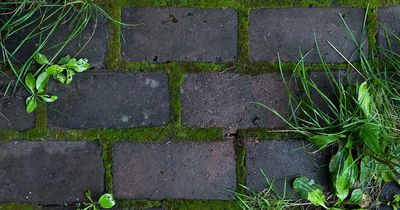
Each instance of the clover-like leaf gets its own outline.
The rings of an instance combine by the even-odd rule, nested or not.
[[[42,65],[49,64],[49,62],[48,58],[44,55],[40,53],[36,53],[33,57],[36,62]]]
[[[28,73],[25,78],[25,83],[27,87],[28,87],[32,94],[33,92],[34,94],[35,90],[34,92],[36,80],[33,75],[32,73]]]
[[[103,194],[100,198],[98,202],[100,206],[100,207],[108,209],[113,207],[115,204],[115,200],[112,194],[108,193],[107,194]]]

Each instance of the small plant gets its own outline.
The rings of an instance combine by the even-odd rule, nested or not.
[[[394,194],[393,200],[387,203],[387,206],[389,206],[393,208],[393,210],[397,210],[400,209],[400,194],[396,194],[395,196]]]
[[[63,84],[69,85],[72,80],[75,73],[80,73],[90,68],[90,64],[89,64],[87,59],[81,59],[77,60],[74,58],[72,58],[68,55],[61,58],[57,64],[50,63],[46,56],[42,54],[38,53],[34,55],[34,59],[36,62],[44,67],[44,71],[41,72],[36,78],[32,73],[28,73],[25,78],[25,84],[32,95],[26,99],[26,111],[29,113],[33,112],[36,109],[38,101],[39,100],[46,102],[54,102],[58,97],[54,95],[49,95],[45,93],[46,88],[50,77],[58,81]]]
[[[84,207],[76,209],[79,210],[98,210],[102,208],[105,209],[109,209],[113,207],[116,203],[114,198],[112,194],[108,193],[102,195],[97,202],[93,201],[92,196],[90,191],[89,191],[85,193],[86,198],[91,202],[85,202],[83,203]]]

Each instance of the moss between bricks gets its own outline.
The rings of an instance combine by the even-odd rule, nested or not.
[[[5,204],[0,204],[0,210],[40,210],[41,208],[40,206],[28,204],[16,203],[3,203]]]
[[[164,201],[162,207],[168,210],[240,210],[240,208],[235,201],[220,201],[212,200],[214,201],[207,200],[209,201],[195,200],[167,200],[169,201]]]
[[[240,193],[244,194],[246,190],[244,189],[246,188],[242,187],[246,185],[246,168],[245,164],[246,154],[246,149],[243,140],[240,138],[235,141],[235,148],[236,172],[236,179],[237,181],[236,186],[236,190],[239,194]]]

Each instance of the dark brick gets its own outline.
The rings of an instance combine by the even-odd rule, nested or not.
[[[253,139],[246,139],[246,151],[247,185],[251,190],[260,191],[268,187],[265,179],[261,172],[261,170],[265,173],[266,177],[273,182],[275,187],[278,192],[282,193],[284,188],[285,178],[289,195],[293,192],[291,185],[296,177],[303,176],[314,179],[318,183],[326,187],[330,184],[329,171],[327,167],[330,158],[329,151],[321,151],[315,154],[311,154],[303,148],[308,143],[298,140],[262,140],[258,143]]]
[[[12,142],[0,142],[0,202],[20,202],[42,204],[53,204],[64,205],[64,203],[71,203],[85,201],[84,193],[89,190],[92,192],[94,197],[98,197],[104,190],[104,170],[101,153],[101,147],[97,144],[93,142],[88,142],[42,141],[16,141]]]
[[[27,90],[20,83],[17,87],[14,93],[15,81],[3,75],[0,75],[0,129],[5,129],[16,130],[21,131],[29,129],[34,127],[34,114],[32,113],[30,114],[26,112],[25,107],[25,100],[29,95]]]
[[[93,12],[92,16],[85,29],[66,45],[58,58],[65,55],[77,56],[77,58],[87,58],[92,65],[93,66],[102,67],[105,59],[108,40],[108,27],[107,18],[94,11]],[[63,21],[55,30],[41,52],[50,58],[59,50],[59,47],[53,47],[67,40],[77,25],[66,24]],[[17,52],[14,57],[16,63],[24,63],[34,52],[37,48],[38,43],[43,41],[37,36],[35,36],[28,40]],[[36,29],[38,26],[38,21],[29,26],[23,28],[15,34],[8,38],[8,50],[13,50],[25,39],[27,35],[33,31],[33,34],[40,32]],[[36,13],[32,18],[28,19],[29,22],[42,17],[51,15],[50,14],[55,11],[47,10],[47,12],[43,14]],[[76,16],[76,13],[71,12],[65,17]],[[42,39],[46,37],[50,30],[47,30],[43,35]],[[58,13],[54,15],[60,15]]]
[[[387,203],[388,201],[392,201],[394,197],[394,195],[399,194],[400,194],[400,188],[393,183],[385,183],[383,186],[382,192],[380,196],[380,200],[384,203]]]
[[[379,47],[385,48],[387,49],[389,48],[386,35],[385,32],[385,27],[387,30],[388,34],[387,34],[393,51],[397,53],[400,53],[400,42],[394,35],[398,36],[400,32],[400,7],[381,7],[383,8],[379,8],[378,13],[379,24],[378,41]],[[392,32],[393,34],[390,33]]]
[[[249,28],[250,32],[250,60],[257,61],[263,60],[268,61],[278,61],[277,55],[278,51],[282,61],[297,61],[300,56],[300,49],[303,55],[313,48],[314,50],[306,58],[306,63],[320,63],[320,57],[315,49],[314,32],[316,35],[318,44],[325,61],[329,63],[343,63],[345,62],[340,56],[327,42],[328,39],[345,57],[352,61],[358,60],[358,56],[354,56],[350,57],[357,48],[350,38],[347,34],[339,16],[339,13],[345,16],[344,18],[357,40],[360,41],[364,16],[364,10],[355,8],[292,8],[282,9],[256,9],[250,12],[250,24]],[[367,45],[365,51],[367,54]]]
[[[169,114],[169,100],[168,79],[166,74],[160,73],[117,73],[95,72],[86,72],[81,74],[75,75],[74,80],[70,85],[66,86],[52,81],[49,86],[49,92],[59,96],[59,99],[48,107],[48,123],[50,127],[55,128],[80,129],[103,128],[127,128],[159,125],[163,125],[168,122]]]
[[[287,90],[279,73],[274,73],[266,74],[255,76],[241,75],[229,73],[204,73],[202,74],[190,74],[186,76],[181,92],[182,108],[182,121],[183,125],[193,127],[222,127],[245,128],[256,127],[279,128],[285,127],[284,122],[266,108],[251,102],[258,102],[276,109],[282,116],[288,116],[288,97]]]
[[[200,61],[223,62],[232,61],[236,59],[238,47],[237,22],[237,15],[235,11],[231,9],[208,9],[186,8],[125,8],[122,13],[122,21],[126,23],[135,23],[143,25],[135,27],[123,27],[122,33],[126,41],[126,44],[122,43],[122,57],[129,61],[146,61],[154,63],[162,63],[170,61]]]
[[[235,190],[235,166],[233,141],[226,141],[222,142],[192,143],[143,143],[121,142],[115,144],[113,154],[113,187],[116,198],[126,198],[139,199],[143,198],[158,199],[208,199],[219,200],[234,199],[233,194],[227,190]]]

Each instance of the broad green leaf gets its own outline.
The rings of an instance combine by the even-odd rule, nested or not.
[[[365,81],[359,86],[358,95],[358,103],[361,109],[366,117],[370,117],[371,116],[370,111],[371,97],[367,86],[367,82]]]
[[[58,61],[58,65],[64,65],[68,63],[71,58],[68,54],[67,56],[60,58],[59,63]]]
[[[302,197],[308,200],[313,204],[316,206],[322,206],[326,208],[326,199],[321,186],[317,185],[313,179],[309,179],[305,177],[299,177],[294,181],[293,186],[294,190],[299,193]]]
[[[87,59],[79,59],[78,61],[75,59],[70,59],[66,65],[65,63],[65,68],[73,70],[77,72],[82,72],[90,68],[90,64],[89,64]]]
[[[27,112],[29,113],[33,112],[36,108],[37,107],[37,103],[35,98],[32,98],[32,99],[28,101],[26,109]]]
[[[35,87],[35,83],[36,81],[32,73],[28,73],[25,78],[25,83],[27,87],[28,87],[32,94],[33,93],[36,91],[34,91]]]
[[[375,124],[365,124],[359,127],[358,134],[359,137],[368,148],[369,149],[373,152],[378,154],[382,153],[382,149],[380,143],[379,144],[379,139],[380,133],[381,131],[379,126]]]
[[[52,65],[48,67],[47,67],[45,71],[50,75],[54,75],[53,76],[58,74],[62,72],[65,68],[62,66],[56,65]]]
[[[105,194],[103,194],[100,198],[98,202],[100,206],[100,207],[108,209],[113,207],[115,205],[115,201],[113,195],[109,193]]]
[[[41,73],[38,77],[36,81],[36,89],[39,91],[43,91],[48,82],[50,75],[45,71]]]
[[[337,197],[342,201],[348,196],[349,192],[350,189],[357,178],[358,176],[358,170],[357,165],[353,158],[351,153],[349,153],[343,165],[339,167],[339,173],[337,173],[334,181],[334,185]]]
[[[382,177],[385,182],[392,182],[397,181],[397,177],[396,176],[393,172],[394,171],[391,171],[387,169],[388,170],[383,171],[382,173]]]
[[[56,75],[55,78],[56,79],[60,82],[60,83],[65,84],[66,80],[66,76],[61,73],[60,73]]]
[[[53,95],[52,96],[46,95],[39,95],[40,98],[46,102],[53,102],[57,100],[58,98],[57,96]]]
[[[48,58],[44,55],[40,53],[36,53],[33,57],[36,62],[42,65],[49,64],[49,62]]]
[[[73,70],[67,69],[66,83],[67,85],[70,84],[70,83],[72,80],[75,73]]]
[[[357,188],[358,189],[353,190],[351,194],[351,196],[349,200],[350,203],[358,205],[361,205],[363,200],[363,193],[361,189]]]
[[[341,134],[340,134],[337,134],[333,135],[315,135],[308,139],[314,145],[321,149],[324,148],[330,144],[335,142],[340,139],[338,138],[343,138],[346,136]]]

